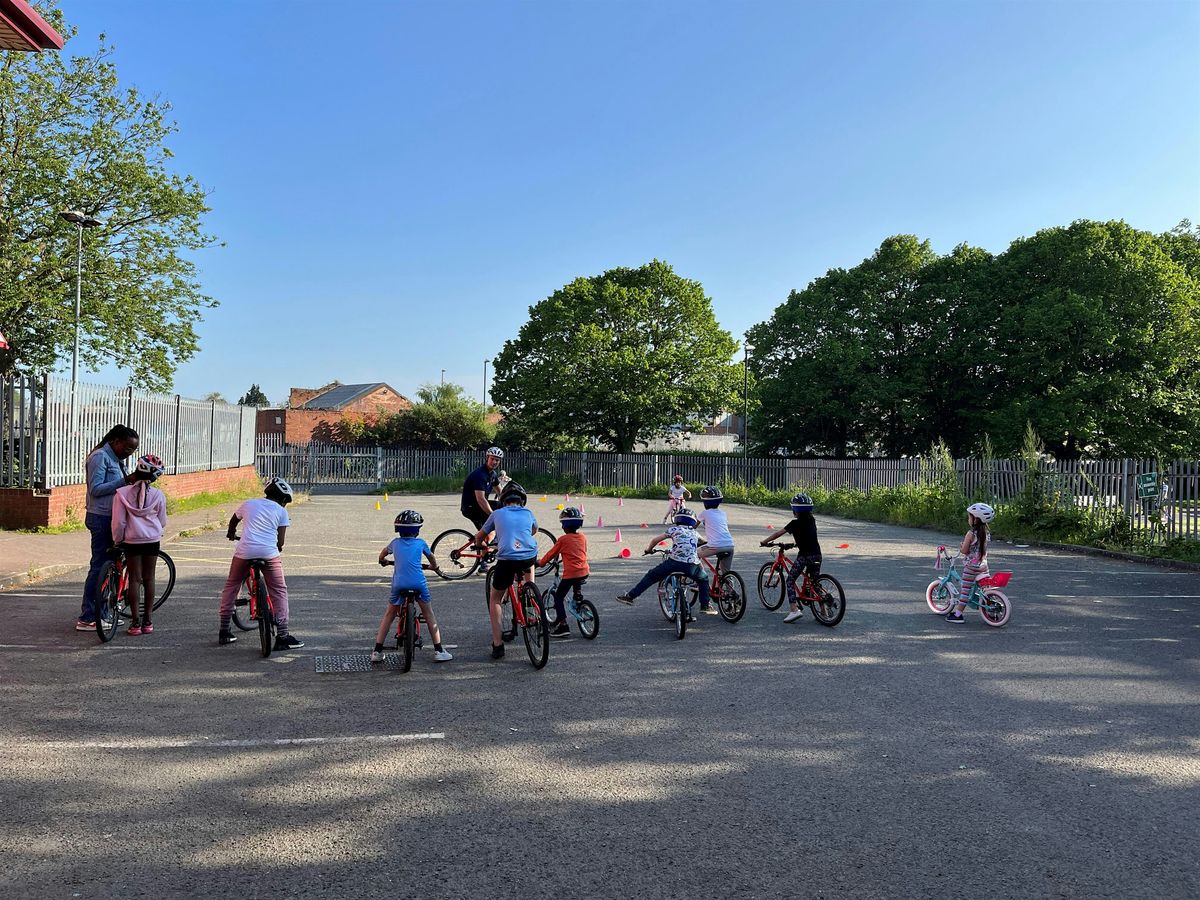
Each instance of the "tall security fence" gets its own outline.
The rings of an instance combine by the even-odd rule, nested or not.
[[[1129,459],[1060,461],[1042,460],[1033,470],[1037,485],[1030,485],[1031,469],[1025,460],[989,459],[932,460],[927,458],[823,460],[702,455],[630,454],[587,452],[550,453],[513,451],[506,454],[504,468],[516,478],[554,479],[560,483],[603,488],[641,488],[668,483],[674,474],[681,474],[689,485],[756,482],[773,491],[796,486],[820,485],[829,490],[849,488],[868,492],[879,487],[930,484],[952,476],[968,496],[986,496],[998,502],[1014,500],[1031,487],[1059,506],[1120,509],[1165,539],[1176,537],[1200,538],[1200,462]],[[448,451],[398,447],[368,447],[318,443],[285,445],[280,435],[262,435],[258,442],[257,465],[262,476],[279,475],[308,490],[350,491],[378,489],[389,483],[440,477],[460,478],[483,461],[480,451]]]
[[[72,425],[71,380],[49,376],[16,375],[0,378],[0,487],[48,488],[84,482],[84,457],[114,424],[125,423],[140,433],[139,452],[156,454],[164,460],[169,475],[254,464],[256,409],[213,401],[189,400],[177,395],[159,395],[123,388],[75,383],[75,429]]]

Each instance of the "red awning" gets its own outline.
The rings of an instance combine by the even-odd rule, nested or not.
[[[62,49],[65,40],[24,0],[0,0],[0,50],[35,51],[53,49]]]

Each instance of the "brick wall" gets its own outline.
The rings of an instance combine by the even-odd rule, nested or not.
[[[313,389],[299,388],[294,387],[290,389],[289,395],[288,406],[293,409],[300,407],[309,400],[318,395],[325,392],[338,385],[340,383],[335,381],[322,387]]]
[[[408,399],[386,387],[381,387],[348,405],[342,412],[356,414],[360,416],[371,417],[380,413],[391,414],[403,411],[412,407],[412,403]]]
[[[275,408],[258,409],[256,416],[256,434],[283,434],[285,430],[284,421],[288,410]]]
[[[79,520],[84,518],[86,503],[86,489],[84,485],[69,485],[43,492],[26,489],[0,488],[0,528],[29,528],[62,525],[72,518]],[[170,497],[181,499],[205,492],[215,492],[238,489],[251,485],[257,485],[261,482],[253,465],[162,477],[157,483]]]

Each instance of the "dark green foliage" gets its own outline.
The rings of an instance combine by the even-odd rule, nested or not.
[[[261,408],[270,406],[270,402],[258,384],[252,384],[249,390],[237,400],[238,405],[249,406]]]

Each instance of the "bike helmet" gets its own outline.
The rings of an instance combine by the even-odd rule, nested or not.
[[[970,505],[967,510],[968,514],[972,514],[986,524],[990,523],[993,519],[995,515],[995,511],[993,507],[988,504],[980,502]]]
[[[286,480],[278,476],[274,476],[268,482],[265,487],[265,493],[269,496],[276,494],[283,498],[286,502],[290,502],[294,497],[293,490]]]
[[[394,521],[395,532],[402,537],[417,537],[423,524],[423,516],[418,512],[411,509],[405,509],[398,514]]]
[[[139,473],[148,473],[150,476],[150,480],[154,480],[164,474],[165,470],[165,466],[160,457],[152,454],[147,454],[140,457],[136,465],[135,471]]]
[[[791,508],[794,515],[798,515],[803,512],[812,512],[814,507],[813,499],[806,493],[801,492],[794,495],[791,501]]]
[[[723,494],[719,487],[710,485],[703,488],[700,493],[700,496],[706,509],[712,509],[717,507],[723,499]]]
[[[583,514],[577,507],[566,507],[560,512],[559,519],[560,523],[564,529],[570,532],[576,531],[583,526]]]
[[[518,501],[521,506],[525,506],[527,502],[527,494],[524,488],[516,482],[512,481],[504,488],[499,498],[501,505],[506,505],[514,500]]]
[[[674,525],[694,528],[698,526],[698,519],[694,512],[686,507],[682,507],[673,516]]]
[[[485,456],[494,457],[500,461],[504,458],[504,451],[498,447],[493,446],[487,449]]]
[[[677,474],[673,476],[673,482],[678,483],[682,483],[684,479],[681,474]]]

